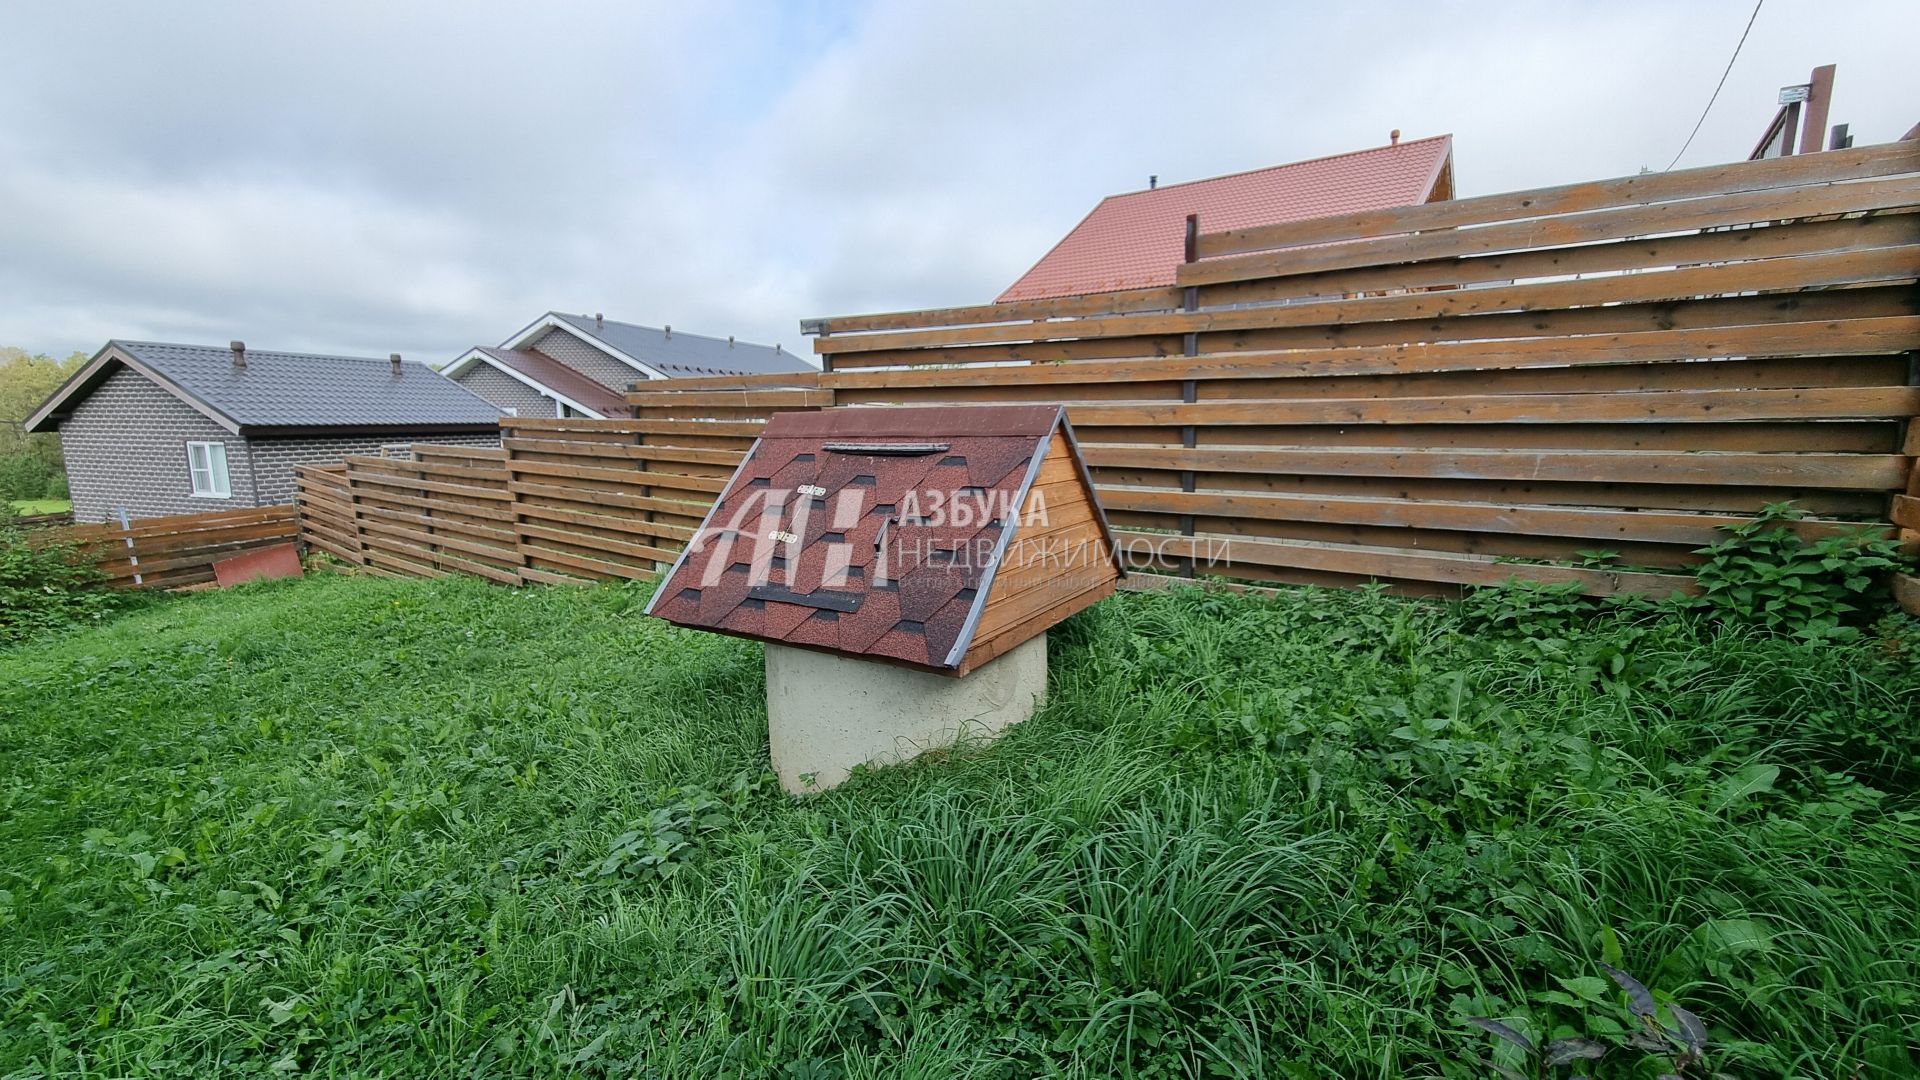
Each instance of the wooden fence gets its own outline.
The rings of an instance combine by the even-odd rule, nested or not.
[[[301,521],[311,543],[375,570],[416,575],[461,570],[516,582],[645,577],[675,554],[771,411],[850,404],[1065,401],[1110,516],[1140,569],[1340,586],[1381,579],[1402,592],[1433,593],[1515,577],[1575,582],[1591,594],[1684,590],[1695,550],[1770,503],[1791,502],[1813,515],[1799,527],[1814,535],[1871,524],[1920,528],[1919,425],[1920,142],[1911,142],[1582,184],[1227,232],[1191,220],[1177,286],[1054,300],[810,320],[827,372],[641,384],[631,421],[508,419],[500,452],[415,447],[414,460],[354,459],[341,467],[301,470]]]
[[[815,378],[680,381],[630,397],[644,417],[672,408],[772,405],[782,383],[829,394],[832,404],[1065,400],[1109,513],[1128,544],[1160,554],[1149,567],[1262,580],[1346,584],[1377,578],[1418,593],[1519,576],[1576,581],[1593,593],[1680,589],[1694,550],[1766,504],[1791,501],[1814,515],[1801,528],[1812,535],[1879,521],[1920,528],[1915,350],[1920,348],[1920,141],[1476,198],[1229,232],[1188,221],[1188,258],[1175,287],[1049,301],[814,320],[807,324],[831,370]],[[1634,573],[1593,567],[1592,551],[1609,551]]]
[[[651,577],[659,563],[670,562],[698,524],[751,441],[750,425],[709,422],[687,435],[649,421],[515,418],[503,421],[501,450],[481,450],[415,445],[410,459],[353,457],[338,465],[297,468],[299,523],[310,544],[374,572],[418,577],[463,571],[506,583],[553,583]]]
[[[213,563],[248,551],[298,540],[300,532],[292,507],[280,506],[134,519],[126,525],[111,523],[39,529],[30,534],[30,542],[72,542],[107,575],[107,583],[114,587],[178,588],[214,580]]]
[[[37,529],[70,526],[74,524],[74,517],[71,509],[47,513],[28,515],[18,515],[13,519],[16,526],[25,529]]]

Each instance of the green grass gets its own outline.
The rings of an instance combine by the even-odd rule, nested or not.
[[[21,515],[36,515],[71,511],[72,505],[71,500],[59,499],[27,499],[23,500],[11,500],[10,505],[15,512]]]
[[[769,1076],[1486,1076],[1490,1040],[1462,1017],[1492,1015],[1539,1035],[1609,1032],[1622,1003],[1597,966],[1612,961],[1706,1017],[1718,1067],[1738,1076],[1912,1076],[1920,1056],[1920,667],[1909,622],[1852,644],[1808,645],[1680,616],[1609,616],[1566,635],[1527,639],[1486,632],[1471,609],[1313,590],[1265,599],[1196,592],[1118,596],[1054,631],[1050,705],[992,746],[949,752],[795,803],[768,782],[759,648],[646,620],[638,587],[503,589],[468,579],[418,582],[323,576],[186,597],[0,653],[0,1076],[231,1074]]]

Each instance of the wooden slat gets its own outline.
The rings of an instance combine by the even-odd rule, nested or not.
[[[1207,517],[1362,525],[1703,546],[1725,537],[1719,530],[1746,521],[1745,516],[1648,510],[1629,511],[1552,506],[1404,500],[1391,498],[1301,497],[1282,494],[1197,492],[1103,487],[1098,496],[1107,510],[1132,510]],[[1795,523],[1796,530],[1810,536],[1829,535],[1858,528],[1852,524],[1809,519]]]
[[[614,517],[603,514],[592,514],[524,503],[519,508],[520,516],[524,519],[568,524],[579,527],[582,538],[594,535],[590,530],[598,529],[658,537],[666,540],[683,541],[690,539],[695,528],[657,520],[652,521],[631,517]],[[697,512],[686,514],[684,520],[697,520],[704,515],[705,507],[700,507]]]
[[[1596,365],[1738,356],[1887,355],[1920,348],[1920,315],[1840,321],[1601,334],[1578,337],[1547,337],[1498,341],[1464,341],[1353,348],[1257,351],[1183,357],[1140,358],[1021,366],[981,366],[837,371],[824,377],[835,390],[906,387],[964,388],[1093,383],[1293,378]]]
[[[1555,424],[1585,422],[1627,423],[1902,417],[1920,414],[1920,387],[1877,387],[1824,389],[1668,391],[1641,393],[1464,396],[1447,398],[1320,399],[1301,401],[1239,401],[1188,403],[1099,404],[1070,406],[1070,419],[1076,424],[1153,425],[1322,424],[1326,425],[1458,423],[1481,424]]]
[[[611,492],[577,488],[553,484],[539,484],[517,481],[510,487],[516,496],[516,511],[523,513],[531,512],[532,505],[527,497],[541,497],[578,503],[599,509],[613,508],[698,517],[703,515],[711,500],[674,499],[631,492]]]
[[[833,404],[831,395],[816,389],[758,389],[699,391],[667,389],[629,392],[625,398],[634,406],[664,406],[680,409],[735,408],[798,409],[817,408]]]
[[[1496,585],[1518,576],[1545,583],[1575,582],[1589,595],[1641,594],[1666,595],[1698,591],[1692,579],[1687,576],[1508,563],[1470,556],[1240,538],[1194,538],[1119,530],[1115,538],[1124,548],[1139,544],[1146,550],[1177,556],[1202,557],[1219,552],[1207,545],[1226,544],[1236,563],[1292,567],[1351,574],[1363,577],[1441,582],[1462,585]]]
[[[1312,475],[1414,477],[1451,479],[1822,487],[1855,490],[1887,490],[1898,487],[1907,470],[1907,459],[1899,455],[1624,451],[1564,451],[1436,450],[1431,449],[1179,448],[1088,444],[1082,446],[1085,459],[1093,466]]]
[[[505,460],[506,453],[502,448],[488,447],[466,447],[438,444],[415,443],[410,447],[411,451],[417,458],[436,457],[458,458],[486,462],[497,462]]]
[[[1631,206],[1568,217],[1553,217],[1477,228],[1378,237],[1338,245],[1283,249],[1187,264],[1178,268],[1177,278],[1181,285],[1199,285],[1446,259],[1610,241],[1690,230],[1730,227],[1813,216],[1886,210],[1920,204],[1920,174],[1809,190],[1766,190],[1652,206]],[[1769,230],[1741,230],[1665,241],[1674,251],[1656,256],[1677,263],[1756,258],[1744,245]],[[1908,214],[1873,226],[1891,234],[1891,243],[1912,243],[1919,224]],[[1399,288],[1482,280],[1469,277],[1403,281]],[[1799,251],[1814,250],[1816,245],[1791,235],[1783,240]],[[1471,262],[1454,266],[1455,273],[1472,270]],[[1847,231],[1861,233],[1865,223],[1852,223]],[[1511,277],[1535,276],[1539,270],[1505,275]],[[1583,250],[1608,251],[1613,245]],[[1602,264],[1589,269],[1618,268]]]
[[[1098,293],[1080,296],[913,311],[833,317],[801,320],[802,334],[833,333],[1076,317],[1176,309],[1182,304],[1182,289],[1165,287]]]
[[[372,457],[348,457],[347,462],[358,469],[361,477],[370,473],[411,479],[442,477],[484,486],[489,481],[498,482],[501,459],[487,462],[443,463]]]
[[[493,488],[408,478],[384,471],[356,471],[350,474],[350,485],[357,490],[367,487],[406,492],[432,492],[472,500],[488,502],[506,502],[511,497],[504,491]]]
[[[603,577],[646,580],[656,576],[650,568],[643,568],[554,549],[550,547],[521,543],[520,550],[524,557],[547,561],[571,570],[582,571]]]
[[[635,487],[653,486],[673,489],[717,493],[725,487],[724,478],[677,473],[664,473],[594,467],[569,463],[538,462],[517,458],[507,464],[509,471],[515,475],[549,476],[574,480],[595,480]]]
[[[505,444],[510,451],[536,453],[560,453],[577,456],[613,458],[651,462],[712,464],[735,467],[743,455],[743,451],[646,445],[629,445],[575,442],[557,443],[549,440],[529,439],[508,439]]]
[[[1329,244],[1381,235],[1452,228],[1551,215],[1777,188],[1796,187],[1920,171],[1920,146],[1910,143],[1894,143],[1861,148],[1634,176],[1350,214],[1243,229],[1209,232],[1203,218],[1196,252],[1201,259],[1258,250],[1312,244]]]
[[[1448,318],[1508,311],[1662,301],[1723,293],[1792,290],[1910,279],[1920,274],[1915,252],[1904,247],[1778,258],[1742,263],[1570,281],[1322,301],[1155,316],[1118,317],[823,338],[815,340],[816,351],[834,354],[939,345],[1151,334],[1173,334]]]

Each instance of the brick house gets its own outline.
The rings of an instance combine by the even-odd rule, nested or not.
[[[112,340],[26,420],[28,432],[59,431],[77,522],[198,512],[290,503],[294,494],[293,466],[337,461],[350,454],[376,454],[392,443],[426,442],[468,446],[497,446],[500,409],[420,363],[247,350],[239,341],[226,348]]]
[[[517,416],[611,418],[632,415],[623,395],[632,384],[640,381],[701,376],[813,372],[819,369],[777,345],[767,346],[677,331],[670,326],[658,329],[591,316],[548,312],[496,347],[475,347],[456,359],[440,372]]]

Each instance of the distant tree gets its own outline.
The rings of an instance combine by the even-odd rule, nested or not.
[[[26,434],[23,421],[63,382],[87,361],[87,354],[76,352],[62,361],[43,354],[32,354],[18,347],[0,346],[0,500],[64,497],[66,486],[59,442],[56,434]]]

